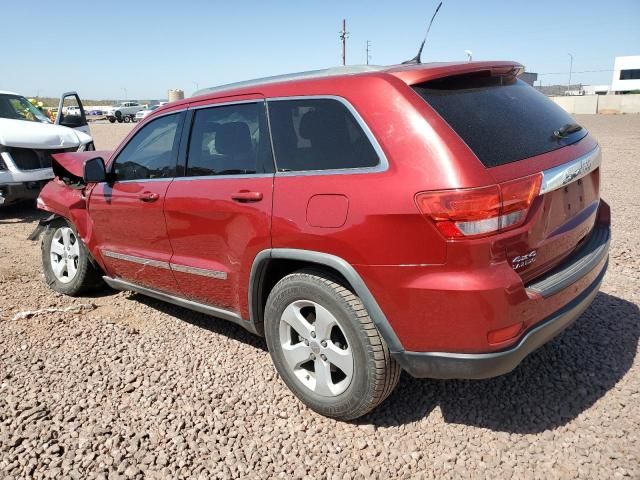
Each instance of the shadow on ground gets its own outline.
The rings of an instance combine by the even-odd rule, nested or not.
[[[7,224],[30,223],[34,223],[34,229],[35,227],[35,222],[50,215],[49,213],[38,210],[35,206],[35,201],[27,201],[0,207],[0,225]]]
[[[137,301],[157,310],[191,324],[207,330],[211,332],[231,338],[266,352],[267,350],[266,342],[263,338],[253,334],[238,325],[226,320],[217,318],[145,296],[141,294],[132,294],[131,299]]]
[[[384,427],[401,425],[417,421],[429,415],[436,406],[440,407],[445,422],[462,424],[512,433],[537,433],[564,425],[589,408],[619,382],[633,364],[640,336],[640,312],[637,305],[614,296],[599,292],[593,303],[575,324],[555,339],[531,354],[511,373],[490,380],[468,381],[415,379],[403,373],[399,384],[389,398],[370,414],[355,422],[359,424],[372,424]],[[226,336],[266,352],[267,348],[264,339],[252,334],[235,324],[134,293],[131,299],[213,333]]]
[[[445,421],[514,433],[537,433],[566,424],[590,407],[620,381],[633,364],[640,334],[640,314],[637,304],[600,292],[589,309],[567,330],[551,342],[531,354],[511,373],[494,379],[475,381],[445,381],[414,379],[403,373],[399,386],[379,408],[357,422],[386,426],[402,425],[428,416],[435,407],[439,406]]]

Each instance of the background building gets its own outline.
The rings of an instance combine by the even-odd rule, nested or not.
[[[640,91],[640,55],[634,56],[621,56],[615,58],[614,69],[611,87],[611,91],[615,93],[624,93],[636,90]]]
[[[583,91],[584,95],[604,95],[609,94],[610,90],[610,85],[583,85]]]
[[[533,72],[528,72],[524,71],[520,76],[521,81],[522,80],[531,86],[534,86],[534,82],[538,80],[538,74]]]

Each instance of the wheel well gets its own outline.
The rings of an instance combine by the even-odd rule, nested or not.
[[[350,284],[340,272],[333,268],[323,264],[305,261],[285,259],[269,259],[264,262],[256,276],[253,287],[252,298],[252,307],[254,324],[257,332],[261,335],[264,335],[264,312],[268,296],[275,285],[285,276],[297,271],[307,268],[313,268],[321,272],[325,272],[345,286],[352,288]]]

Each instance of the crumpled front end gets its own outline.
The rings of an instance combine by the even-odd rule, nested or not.
[[[71,151],[75,151],[77,147],[73,147],[69,149],[55,149],[51,150],[0,146],[0,205],[6,205],[24,200],[35,199],[43,186],[54,176],[51,166],[53,154]]]

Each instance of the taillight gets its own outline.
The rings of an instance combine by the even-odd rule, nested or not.
[[[539,194],[542,177],[539,173],[534,175],[496,185],[477,188],[421,192],[416,195],[416,203],[421,212],[433,221],[441,233],[448,239],[467,238],[472,238],[490,235],[502,231],[518,227],[525,221],[529,208],[534,199]]]

